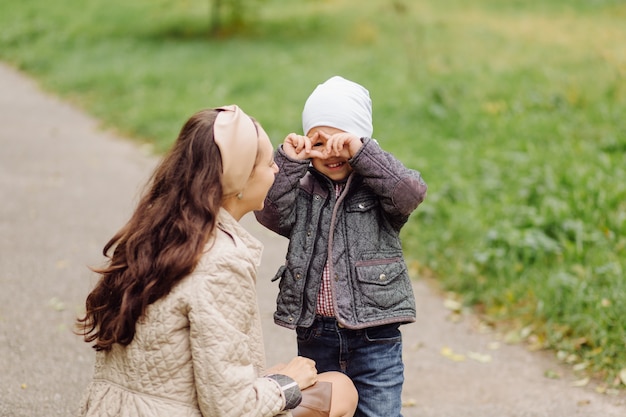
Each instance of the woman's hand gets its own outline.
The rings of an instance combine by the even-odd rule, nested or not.
[[[270,368],[266,369],[265,374],[267,375],[281,373],[282,369],[284,369],[286,365],[284,363],[280,363],[275,365]]]
[[[317,371],[314,360],[298,356],[293,359],[281,369],[279,373],[288,376],[298,383],[300,390],[303,390],[311,386],[317,382]]]

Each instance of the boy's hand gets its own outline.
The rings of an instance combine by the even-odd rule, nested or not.
[[[290,133],[284,140],[283,145],[283,150],[291,159],[301,160],[309,159],[314,156],[311,154],[312,142],[318,139],[318,135],[317,133],[311,138],[294,133]]]
[[[335,156],[340,156],[350,160],[358,151],[362,147],[362,143],[359,137],[353,134],[346,132],[337,133],[330,135],[323,132],[319,132],[320,136],[326,140],[325,149],[328,157]]]

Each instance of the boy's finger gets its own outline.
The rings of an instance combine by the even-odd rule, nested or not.
[[[341,150],[343,146],[340,136],[335,135],[329,143],[331,143],[332,147],[332,151],[335,155],[339,155]]]
[[[329,153],[333,153],[334,151],[334,143],[335,141],[333,136],[327,135],[326,139],[325,150]]]
[[[305,143],[304,139],[300,136],[297,136],[296,141],[297,139],[297,146],[296,148],[298,153],[300,153],[303,149],[305,147]]]
[[[310,153],[307,156],[311,158],[326,159],[328,155],[328,154],[317,149],[311,149]]]
[[[295,150],[296,149],[298,142],[298,137],[296,134],[292,133],[291,133],[286,137],[285,142],[292,146]]]
[[[314,134],[321,136],[323,139],[328,140],[330,139],[331,135],[328,134],[322,131],[318,131]]]
[[[306,136],[304,136],[303,139],[304,143],[304,147],[307,154],[309,154],[311,150],[312,146],[312,140],[310,139]]]

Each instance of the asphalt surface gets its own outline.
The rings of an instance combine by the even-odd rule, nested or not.
[[[83,390],[91,377],[94,353],[72,330],[73,319],[82,311],[85,298],[96,278],[87,266],[102,264],[101,248],[127,219],[156,161],[146,148],[100,129],[98,122],[78,109],[40,90],[36,83],[4,64],[0,64],[0,416],[23,417],[57,417],[74,415]],[[414,284],[419,317],[417,322],[403,327],[406,376],[403,413],[405,417],[622,417],[626,416],[626,393],[598,394],[594,382],[582,387],[574,386],[578,378],[559,363],[552,352],[531,352],[525,346],[504,344],[500,335],[484,331],[473,317],[465,314],[460,321],[449,320],[450,310],[444,306],[444,298],[422,280]],[[272,324],[272,315],[277,286],[269,281],[284,258],[286,241],[263,228],[249,214],[243,221],[252,233],[265,243],[265,251],[258,282],[259,300],[263,317],[268,364],[286,360],[295,354],[295,333]],[[557,379],[547,378],[548,374],[561,376]]]

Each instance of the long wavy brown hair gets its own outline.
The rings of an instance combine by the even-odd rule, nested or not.
[[[103,249],[103,253],[109,260],[104,268],[92,268],[101,275],[98,283],[86,299],[86,315],[76,321],[77,334],[82,335],[87,343],[95,342],[93,348],[97,350],[110,350],[113,344],[128,345],[134,339],[136,322],[144,313],[148,305],[167,295],[176,283],[193,271],[200,259],[203,249],[215,227],[217,213],[222,203],[221,171],[222,167],[220,152],[214,141],[213,126],[219,110],[210,109],[200,111],[192,116],[182,128],[176,142],[153,173],[145,192],[128,223],[110,239]]]

